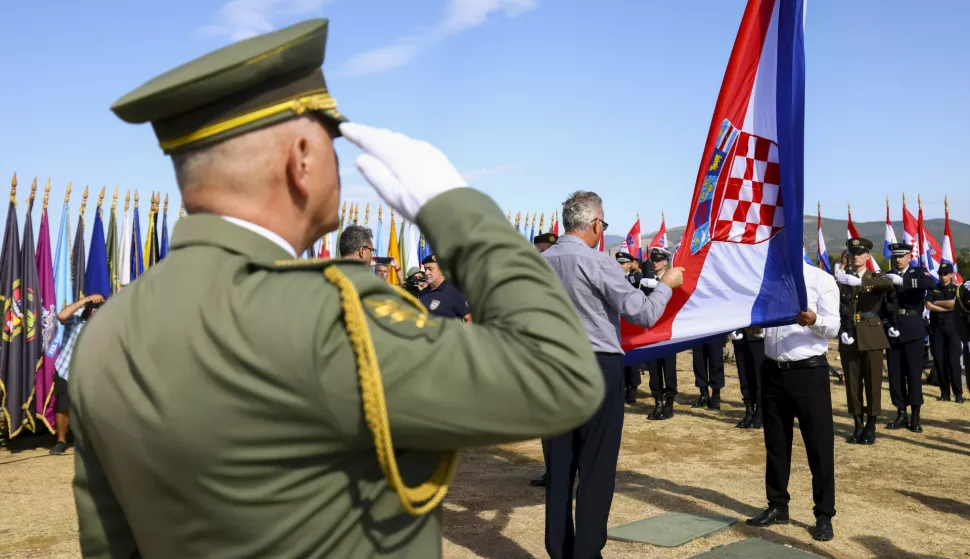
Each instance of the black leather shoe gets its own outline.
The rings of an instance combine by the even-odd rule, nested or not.
[[[540,476],[534,478],[529,482],[530,486],[537,487],[545,487],[547,483],[547,475],[548,474],[544,473]]]
[[[834,534],[830,519],[826,517],[818,517],[816,520],[816,524],[813,533],[813,538],[817,541],[830,541],[834,538]]]
[[[674,413],[675,395],[671,394],[672,395],[665,395],[664,398],[663,416],[664,417],[660,418],[665,420],[673,417]]]
[[[662,397],[660,398],[655,398],[655,407],[648,416],[648,420],[659,420],[664,419],[663,414],[663,409],[664,401]]]
[[[951,401],[951,399],[949,395],[942,396],[942,395],[936,399],[939,401],[942,401],[947,402]]]
[[[714,410],[720,410],[720,402],[721,404],[720,395],[720,389],[714,389],[711,397],[708,402],[708,408]]]
[[[747,525],[755,527],[764,527],[776,524],[788,524],[790,520],[787,508],[777,507],[768,507],[761,512],[757,517],[749,518],[746,522]]]
[[[692,406],[692,408],[699,408],[706,407],[710,399],[708,388],[704,388],[700,390],[700,394],[698,398]]]
[[[735,428],[742,428],[746,429],[750,427],[750,423],[752,419],[753,411],[753,406],[750,401],[745,401],[745,414],[743,418],[736,424]]]
[[[761,405],[756,402],[753,407],[753,412],[751,421],[748,428],[752,429],[756,429],[760,430],[763,426],[763,418],[762,414]]]
[[[862,419],[863,416],[861,415],[854,415],[853,417],[855,424],[855,428],[853,434],[849,437],[847,442],[851,444],[858,444],[863,436],[864,429],[864,425]]]
[[[626,389],[626,393],[625,398],[626,403],[636,403],[637,392],[637,388],[631,387]]]
[[[920,406],[913,406],[912,411],[912,415],[910,420],[909,429],[911,432],[918,433],[924,432],[921,426],[920,413]]]
[[[961,395],[960,395],[956,397],[954,401],[958,404],[963,404],[965,401],[964,397]]]
[[[875,425],[877,420],[876,416],[869,416],[865,425],[863,434],[859,441],[859,444],[867,445],[871,445],[875,443],[876,439]]]
[[[901,429],[908,427],[909,423],[909,418],[907,413],[905,409],[898,409],[896,418],[892,422],[886,425],[886,429],[893,430]]]

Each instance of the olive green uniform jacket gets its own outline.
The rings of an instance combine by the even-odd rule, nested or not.
[[[70,390],[76,447],[74,490],[84,557],[234,558],[383,557],[429,558],[441,556],[441,507],[433,499],[428,514],[410,515],[382,468],[391,469],[386,452],[380,464],[375,440],[391,437],[402,479],[409,487],[437,479],[410,496],[425,500],[446,490],[455,449],[554,436],[573,429],[591,417],[604,398],[604,384],[585,330],[552,271],[489,198],[467,187],[440,195],[427,204],[416,220],[432,244],[445,273],[468,298],[476,324],[435,319],[358,263],[290,260],[288,253],[264,237],[212,215],[190,216],[178,221],[169,256],[113,297],[87,325],[74,352]]]
[[[860,351],[883,350],[889,347],[884,321],[886,317],[884,301],[885,295],[893,289],[893,282],[881,272],[872,273],[867,269],[861,277],[861,286],[840,285],[840,303],[841,332],[847,332],[849,336],[856,340],[852,347]],[[847,350],[846,346],[840,342],[840,349]]]

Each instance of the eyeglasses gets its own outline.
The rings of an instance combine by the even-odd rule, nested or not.
[[[596,221],[599,221],[602,225],[602,230],[605,232],[608,228],[608,223],[603,220],[599,218],[596,218]]]
[[[360,249],[365,249],[371,252],[372,254],[375,250],[376,249],[372,246],[361,246]]]

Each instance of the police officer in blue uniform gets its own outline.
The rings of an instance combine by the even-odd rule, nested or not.
[[[951,388],[956,403],[964,403],[960,361],[962,346],[957,328],[955,308],[957,293],[952,264],[941,264],[938,271],[940,280],[938,284],[926,293],[926,307],[930,312],[931,345],[934,361],[938,364],[939,382],[941,392],[940,401],[950,401]]]
[[[675,398],[678,392],[678,388],[676,364],[676,354],[670,354],[663,357],[648,361],[649,384],[651,395],[655,400],[655,408],[647,417],[651,420],[665,420],[673,417]],[[648,295],[653,292],[666,270],[670,255],[665,249],[655,247],[650,250],[649,261],[649,268],[645,268],[646,273],[640,285],[641,289]]]
[[[626,252],[620,251],[615,254],[616,261],[622,266],[627,279],[634,288],[641,288],[641,283],[644,275],[639,271],[637,262],[632,255]],[[641,367],[639,366],[623,366],[625,381],[625,399],[626,403],[636,403],[638,389],[642,382],[641,377]]]
[[[912,266],[912,246],[905,243],[895,243],[890,246],[892,254],[892,272],[885,275],[894,283],[894,289],[886,296],[890,314],[887,332],[890,344],[887,354],[887,363],[891,401],[897,410],[897,417],[885,427],[891,429],[907,428],[913,432],[921,432],[920,409],[923,403],[922,384],[922,374],[924,358],[923,341],[927,333],[925,324],[922,318],[926,291],[935,287],[936,281],[924,267]],[[907,406],[910,406],[911,415],[907,415]]]
[[[471,319],[470,308],[468,302],[458,289],[444,277],[434,255],[430,255],[421,261],[426,270],[425,274],[429,287],[423,291],[419,299],[425,306],[431,315],[447,318],[458,318],[470,323]]]

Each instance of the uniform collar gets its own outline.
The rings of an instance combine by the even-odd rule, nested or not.
[[[211,214],[197,214],[184,217],[179,220],[173,231],[171,246],[172,251],[193,246],[213,246],[243,255],[258,263],[271,265],[277,261],[295,258],[297,253],[281,237],[259,226],[243,221]]]

